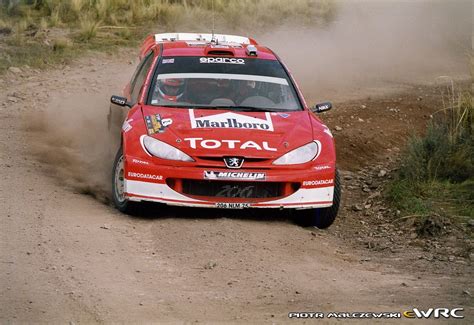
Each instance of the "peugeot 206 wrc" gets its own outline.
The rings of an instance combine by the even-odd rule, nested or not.
[[[121,212],[130,212],[140,201],[152,201],[166,204],[191,207],[292,209],[301,223],[322,228],[330,226],[337,215],[340,199],[340,183],[336,167],[335,144],[331,132],[315,114],[332,108],[330,103],[322,103],[309,108],[287,68],[269,48],[259,45],[254,39],[241,36],[181,33],[168,33],[147,36],[140,50],[140,62],[122,96],[112,96],[108,119],[110,132],[120,138],[113,169],[113,202]]]

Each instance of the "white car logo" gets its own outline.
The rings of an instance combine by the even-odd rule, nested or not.
[[[241,168],[242,164],[243,164],[244,160],[243,158],[233,157],[225,157],[224,160],[225,163],[228,168]]]

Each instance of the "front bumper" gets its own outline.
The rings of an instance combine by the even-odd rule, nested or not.
[[[317,166],[310,170],[264,170],[266,180],[245,181],[246,184],[255,184],[263,182],[277,182],[286,188],[276,197],[258,197],[246,198],[242,197],[198,196],[185,193],[182,187],[175,184],[175,180],[188,180],[203,181],[205,172],[212,168],[160,166],[148,164],[133,163],[134,159],[128,158],[126,164],[124,186],[125,196],[131,201],[149,201],[178,206],[216,208],[228,207],[233,208],[285,208],[300,209],[328,207],[332,205],[334,188],[333,184],[334,172],[334,166],[327,166],[323,169]],[[262,170],[239,170],[239,172],[262,172]],[[218,180],[205,180],[211,182],[221,182]]]
[[[170,205],[196,207],[222,207],[221,203],[245,203],[245,208],[315,208],[328,207],[333,204],[333,196],[334,186],[307,189],[302,188],[287,197],[274,200],[266,200],[264,199],[260,202],[251,201],[247,202],[243,199],[236,200],[233,198],[211,198],[208,200],[200,200],[189,197],[175,191],[166,184],[160,184],[149,182],[130,180],[125,179],[125,192],[129,200],[134,201],[151,201],[163,203]]]

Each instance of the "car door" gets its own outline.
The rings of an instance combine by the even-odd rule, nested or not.
[[[129,84],[124,91],[124,95],[132,105],[130,106],[134,107],[137,103],[139,94],[148,73],[152,65],[154,56],[154,52],[150,51],[143,59],[139,64]],[[120,138],[121,128],[124,121],[130,108],[117,105],[111,103],[109,111],[108,120],[108,127],[111,134],[113,138]]]
[[[134,76],[132,78],[130,85],[130,93],[128,98],[133,104],[137,104],[139,94],[148,74],[149,70],[152,65],[154,56],[154,52],[150,51],[144,58],[141,63],[141,65]]]

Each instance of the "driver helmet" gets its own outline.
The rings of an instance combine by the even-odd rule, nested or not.
[[[169,101],[177,102],[183,95],[184,89],[184,79],[171,78],[169,79],[162,79],[158,80],[158,91],[161,97]]]

